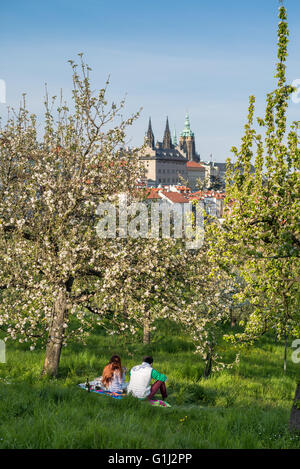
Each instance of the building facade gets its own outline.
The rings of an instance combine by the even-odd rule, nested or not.
[[[199,182],[200,180],[203,184],[205,183],[206,173],[206,169],[203,164],[198,163],[194,161],[189,161],[186,163],[187,173],[187,177],[188,185],[191,189],[193,191],[199,189]]]
[[[157,141],[156,144],[152,127],[151,118],[149,120],[148,129],[146,135],[146,147],[140,152],[140,162],[144,165],[146,172],[147,185],[155,187],[168,184],[181,184],[183,181],[188,182],[188,170],[187,163],[200,160],[200,156],[196,154],[194,133],[190,129],[189,115],[186,115],[184,131],[180,133],[179,144],[177,144],[176,130],[172,140],[168,117],[167,119],[162,142]]]

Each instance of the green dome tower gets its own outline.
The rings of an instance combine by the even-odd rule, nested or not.
[[[180,149],[184,151],[186,154],[188,160],[191,161],[195,161],[196,159],[195,141],[194,134],[191,130],[190,125],[189,116],[190,115],[186,114],[185,121],[185,126],[183,131],[181,132],[179,141]]]

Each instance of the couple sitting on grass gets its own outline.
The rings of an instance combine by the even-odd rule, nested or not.
[[[153,358],[149,356],[144,357],[142,364],[133,367],[129,372],[130,378],[129,383],[125,383],[125,378],[126,368],[121,366],[121,359],[117,354],[111,357],[110,361],[103,370],[101,381],[102,381],[102,386],[107,390],[113,392],[122,392],[126,391],[136,397],[142,399],[146,398],[149,400],[153,399],[156,393],[160,390],[163,400],[167,399],[167,394],[165,382],[167,381],[167,377],[152,368]],[[150,384],[152,379],[156,380],[153,385]]]

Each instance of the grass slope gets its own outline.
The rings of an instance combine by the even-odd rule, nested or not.
[[[193,354],[193,347],[186,338],[180,335],[177,329],[166,323],[154,337],[153,345],[146,347],[100,333],[91,336],[87,346],[75,345],[69,346],[63,350],[59,377],[55,380],[41,379],[40,374],[44,355],[43,351],[29,351],[23,344],[7,346],[7,364],[0,364],[0,448],[173,448],[300,448],[300,436],[289,434],[288,423],[299,368],[289,360],[287,376],[283,375],[282,368],[283,346],[269,337],[242,353],[239,367],[216,374],[207,380],[202,380],[203,365],[197,356]],[[128,369],[139,362],[145,353],[153,353],[155,368],[168,375],[169,408],[153,408],[147,402],[128,397],[120,401],[86,392],[75,386],[80,382],[99,376],[110,355],[119,353]],[[227,344],[225,351],[228,362],[233,358],[233,350]]]

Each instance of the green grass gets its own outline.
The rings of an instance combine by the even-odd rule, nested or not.
[[[287,375],[283,375],[282,368],[283,346],[268,337],[242,353],[239,366],[216,374],[207,380],[202,379],[203,365],[197,356],[193,354],[192,344],[173,326],[165,323],[153,339],[153,345],[145,347],[139,343],[129,343],[116,337],[106,336],[100,331],[91,336],[86,346],[71,345],[63,350],[59,375],[55,380],[39,377],[45,352],[39,350],[31,352],[21,343],[8,346],[6,364],[0,364],[0,448],[157,448],[300,448],[300,436],[288,432],[288,423],[299,367],[289,360]],[[80,382],[84,382],[87,376],[91,379],[98,375],[113,353],[119,353],[128,369],[140,361],[145,353],[153,353],[156,368],[169,376],[167,384],[171,408],[153,408],[147,402],[128,397],[120,401],[107,397],[85,392],[76,386]],[[233,351],[228,344],[224,349],[228,360],[232,359]]]

